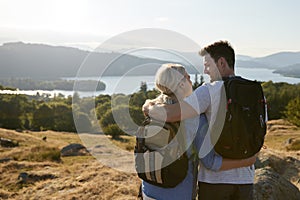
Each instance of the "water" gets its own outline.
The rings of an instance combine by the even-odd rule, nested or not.
[[[298,78],[286,77],[272,72],[276,70],[271,69],[259,68],[236,68],[236,75],[239,75],[252,80],[263,81],[268,81],[272,80],[274,82],[284,82],[292,84],[295,84],[300,83],[300,78]]]
[[[118,93],[131,94],[138,91],[140,87],[142,81],[147,83],[148,89],[154,88],[154,76],[126,76],[122,77],[118,76],[106,76],[99,79],[106,84],[106,88],[104,91],[94,92],[78,92],[81,97],[96,96],[100,94],[107,94],[112,95],[110,94]],[[274,82],[286,82],[291,84],[295,84],[300,83],[300,78],[294,78],[281,76],[280,74],[271,73],[274,71],[270,69],[252,68],[236,68],[236,74],[248,79],[260,81],[267,81],[271,80]],[[74,91],[55,90],[51,91],[40,90],[10,91],[4,90],[0,92],[0,94],[6,93],[13,94],[20,94],[35,95],[38,93],[41,95],[47,95],[51,97],[57,96],[58,94],[62,94],[65,96],[73,95]],[[87,78],[79,78],[82,79],[98,80],[98,77],[91,77]],[[205,82],[209,82],[209,77],[205,74],[204,77]],[[194,81],[195,76],[191,74],[191,80]],[[77,80],[74,78],[65,78],[71,80]]]

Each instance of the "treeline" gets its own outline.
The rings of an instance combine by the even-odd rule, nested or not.
[[[70,97],[66,98],[58,97],[52,99],[48,98],[39,99],[42,97],[37,97],[35,98],[24,95],[16,95],[2,94],[0,97],[0,127],[4,128],[13,129],[18,129],[39,130],[47,130],[66,131],[75,132],[76,130],[73,120],[72,111],[72,98]]]
[[[10,90],[14,91],[18,89],[11,87],[7,87],[0,85],[0,90]]]
[[[0,94],[0,127],[4,128],[39,131],[48,130],[77,132],[76,126],[74,120],[77,122],[77,129],[79,125],[80,132],[94,132],[99,124],[105,133],[112,135],[113,137],[117,137],[121,134],[124,134],[123,130],[129,130],[133,131],[133,127],[127,122],[132,119],[139,124],[143,121],[143,114],[141,110],[141,107],[146,99],[156,97],[158,93],[156,90],[148,91],[146,84],[142,84],[140,91],[131,95],[118,94],[110,96],[108,95],[100,95],[95,98],[90,97],[80,98],[77,93],[66,98],[62,95],[52,98],[41,96],[12,95],[8,94]],[[118,127],[114,118],[113,113],[116,113],[120,116],[121,122]],[[128,109],[131,117],[123,118]],[[96,114],[97,118],[94,121],[92,115]]]
[[[262,88],[263,86],[264,93],[267,99],[268,107],[268,113],[269,119],[274,119],[285,118],[294,124],[298,126],[300,126],[300,84],[290,84],[282,82],[278,83],[274,83],[271,81],[267,82],[262,83]]]
[[[96,97],[92,97],[80,98],[77,93],[66,98],[60,95],[54,98],[43,97],[39,96],[12,95],[4,94],[0,95],[0,127],[11,129],[23,129],[40,131],[41,130],[48,130],[78,132],[97,132],[100,125],[102,131],[114,138],[118,138],[121,134],[131,134],[136,129],[136,125],[141,124],[144,118],[141,108],[146,99],[150,99],[154,98],[158,95],[158,91],[154,90],[147,90],[147,85],[142,83],[139,91],[130,95],[119,94],[109,95],[100,95]],[[268,102],[268,108],[269,119],[274,119],[285,118],[296,125],[300,127],[300,84],[295,85],[284,83],[275,83],[271,82],[262,83],[264,92]]]
[[[23,79],[18,79],[13,78],[9,79],[0,79],[0,84],[6,87],[7,88],[17,88],[21,90],[67,90],[72,91],[74,86],[74,80],[45,80]],[[91,91],[95,87],[97,92],[98,91],[105,90],[106,86],[103,82],[94,80],[79,80],[81,81],[76,81],[76,90],[81,91]]]

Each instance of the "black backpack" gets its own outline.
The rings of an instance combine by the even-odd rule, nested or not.
[[[247,158],[252,156],[259,152],[263,145],[266,132],[266,103],[262,88],[259,82],[249,80],[239,77],[232,77],[230,78],[224,79],[224,85],[225,87],[227,104],[226,109],[226,115],[224,125],[221,134],[214,147],[215,151],[225,158],[240,159]]]
[[[134,150],[135,158],[135,167],[139,177],[148,183],[165,188],[170,188],[174,187],[184,180],[187,174],[189,158],[185,150],[185,136],[183,132],[178,130],[185,129],[180,124],[180,122],[170,123],[164,123],[147,117],[142,126],[139,127],[136,134],[136,145]]]

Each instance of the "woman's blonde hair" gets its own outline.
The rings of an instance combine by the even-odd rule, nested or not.
[[[158,90],[163,94],[170,96],[174,95],[174,91],[175,92],[177,88],[179,83],[181,82],[184,77],[186,71],[185,70],[184,66],[180,65],[181,64],[168,63],[167,64],[163,64],[158,70],[155,77],[155,85]]]

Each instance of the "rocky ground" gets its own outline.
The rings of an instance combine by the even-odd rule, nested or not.
[[[4,129],[0,129],[1,144],[0,149],[0,199],[70,199],[74,200],[79,199],[136,199],[140,182],[137,176],[131,172],[132,168],[132,152],[125,154],[122,150],[115,148],[108,148],[113,144],[102,135],[81,135],[80,138],[77,134],[48,131],[42,132],[34,132],[26,131],[20,132]],[[300,199],[300,147],[298,146],[300,139],[300,130],[293,126],[283,120],[277,120],[275,121],[270,121],[268,127],[268,133],[266,137],[265,147],[260,153],[256,165],[255,190],[255,199]],[[87,149],[75,145],[73,150],[65,147],[73,143],[87,145]],[[8,140],[15,146],[7,147],[3,147]],[[94,152],[95,156],[91,156],[88,152]],[[74,150],[79,154],[74,157]],[[129,142],[124,139],[123,143]],[[66,156],[71,153],[73,156]]]

